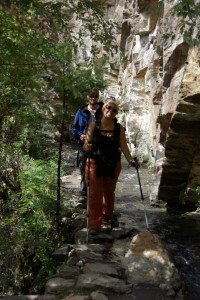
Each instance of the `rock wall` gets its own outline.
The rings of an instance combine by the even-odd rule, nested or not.
[[[171,15],[172,6],[178,1],[140,0],[124,0],[108,1],[104,0],[104,5],[107,18],[114,20],[118,24],[116,36],[120,49],[104,68],[105,76],[110,80],[110,84],[103,96],[111,95],[115,96],[120,106],[119,121],[126,127],[127,139],[132,153],[153,167],[153,174],[154,182],[150,195],[150,200],[153,205],[161,200],[167,202],[169,207],[190,204],[197,202],[196,188],[200,183],[199,153],[200,121],[200,87],[199,83],[200,71],[199,65],[200,59],[200,53],[199,49],[188,44],[181,32],[182,19]],[[188,33],[195,38],[198,33],[198,20],[194,20],[192,26],[188,27]],[[100,54],[99,60],[103,59]]]

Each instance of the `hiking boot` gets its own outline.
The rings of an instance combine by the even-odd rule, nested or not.
[[[90,228],[88,232],[90,235],[96,235],[100,233],[100,229],[98,230],[97,230]]]
[[[108,220],[104,220],[102,221],[102,225],[103,229],[107,229],[106,228],[109,230],[112,230],[112,228],[118,228],[119,226],[119,222],[117,218],[115,217],[117,216],[113,216],[113,218]]]
[[[114,227],[117,228],[119,227],[119,221],[116,219],[112,219],[111,221],[110,219],[111,225],[111,227],[114,228]]]
[[[101,229],[106,232],[108,232],[112,230],[112,227],[111,220],[103,220],[102,222]]]

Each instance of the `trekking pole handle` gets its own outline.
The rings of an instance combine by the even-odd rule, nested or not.
[[[134,160],[136,163],[136,164],[135,168],[138,169],[139,167],[139,162],[137,157],[135,155]]]

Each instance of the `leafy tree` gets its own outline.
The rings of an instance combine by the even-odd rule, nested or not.
[[[29,142],[30,152],[33,155],[38,155],[38,147],[32,138],[34,134],[39,133],[42,125],[52,126],[54,132],[57,129],[61,130],[61,140],[63,137],[63,128],[70,111],[74,104],[79,104],[84,98],[83,90],[88,88],[95,83],[105,86],[102,76],[93,75],[95,69],[94,65],[95,55],[98,49],[95,44],[99,41],[109,45],[111,50],[113,38],[112,32],[114,28],[114,23],[105,21],[103,11],[99,5],[98,1],[77,1],[75,4],[70,1],[57,2],[51,1],[23,1],[12,0],[8,1],[4,1],[4,8],[0,11],[1,33],[0,64],[2,68],[0,76],[0,89],[2,96],[2,108],[0,114],[1,126],[5,118],[14,118],[15,128],[15,140],[20,134],[21,128],[26,127],[27,131],[27,142]],[[88,63],[90,70],[83,68],[75,68],[76,53],[75,49],[82,46],[84,42],[84,34],[92,35],[94,43],[91,50],[93,55]],[[77,17],[84,16],[84,21],[83,28],[74,33],[68,24],[75,12]],[[41,138],[38,145],[44,145],[44,157],[47,150],[45,139],[41,137],[41,133],[36,135]],[[81,79],[87,76],[86,80]],[[61,150],[62,143],[59,149]]]
[[[1,150],[0,159],[1,166],[0,177],[0,192],[1,200],[0,205],[2,238],[9,245],[15,245],[13,259],[8,267],[9,272],[4,272],[7,263],[3,263],[4,282],[6,286],[13,286],[13,290],[24,292],[36,275],[29,267],[34,260],[46,274],[50,271],[48,266],[52,265],[48,258],[48,254],[58,241],[53,222],[60,223],[60,206],[61,197],[60,193],[61,157],[64,129],[73,109],[84,102],[85,94],[90,87],[97,86],[102,89],[107,85],[103,78],[102,69],[98,70],[95,59],[101,45],[111,52],[115,50],[113,35],[115,24],[105,19],[103,10],[98,1],[79,0],[74,3],[70,1],[56,1],[3,0],[0,12],[0,89],[1,97],[0,120],[0,146]],[[86,35],[91,37],[92,43],[90,56],[83,66],[76,66],[78,50],[84,46],[84,40]],[[60,132],[59,148],[57,152],[57,177],[55,173],[54,154],[55,134],[51,134],[57,130]],[[80,29],[73,31],[70,25],[74,13],[82,22]],[[3,262],[5,249],[0,248],[0,254]],[[54,242],[50,238],[52,232],[55,237]],[[19,277],[14,270],[20,270]],[[12,257],[12,249],[7,256]],[[39,243],[36,248],[36,239]]]

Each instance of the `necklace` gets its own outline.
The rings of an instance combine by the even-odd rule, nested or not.
[[[114,130],[114,125],[112,121],[111,123],[107,124],[103,124],[101,123],[100,131],[102,135],[109,137],[113,136]]]
[[[100,131],[102,135],[109,137],[112,137],[113,136],[114,130],[105,130],[101,129]]]

